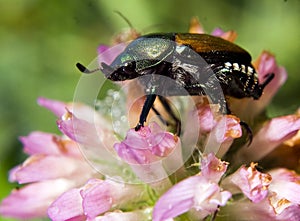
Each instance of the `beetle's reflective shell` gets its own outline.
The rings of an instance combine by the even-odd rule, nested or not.
[[[156,35],[142,36],[131,42],[121,54],[114,60],[110,66],[114,68],[119,68],[131,62],[135,62],[136,64],[135,71],[138,72],[152,67],[158,64],[174,51],[175,47],[175,43],[172,35]]]
[[[220,111],[225,114],[230,112],[225,100],[220,94],[220,86],[224,95],[231,96],[237,98],[251,97],[258,100],[262,94],[264,88],[273,78],[275,74],[268,74],[264,82],[259,83],[257,74],[251,64],[251,57],[248,52],[235,44],[218,37],[205,34],[177,33],[164,33],[162,34],[151,34],[139,37],[128,45],[124,51],[118,55],[116,59],[109,65],[102,62],[100,68],[107,78],[114,81],[120,81],[127,80],[143,76],[150,76],[142,79],[147,97],[141,113],[139,122],[135,129],[139,130],[144,123],[157,95],[164,96],[181,95],[186,96],[187,94],[182,92],[181,88],[185,89],[189,95],[209,95],[211,102],[220,104]],[[159,75],[167,76],[175,82],[174,86],[166,85],[166,81],[160,80]],[[245,128],[251,134],[251,129],[243,122]],[[176,125],[180,125],[179,121]]]
[[[176,43],[189,46],[206,60],[206,62],[210,64],[224,62],[237,62],[251,65],[251,57],[249,53],[237,45],[230,42],[221,38],[206,34],[195,34],[183,33],[181,34],[176,34],[175,39]]]
[[[259,85],[257,74],[251,64],[251,57],[248,52],[235,44],[218,37],[205,34],[174,33],[162,34],[151,34],[140,37],[130,43],[126,48],[109,66],[104,64],[103,71],[108,78],[114,81],[119,81],[131,79],[148,74],[157,74],[169,77],[177,82],[180,87],[184,87],[191,95],[200,95],[205,94],[203,90],[209,85],[205,82],[208,77],[205,70],[212,70],[209,74],[213,74],[217,77],[225,95],[233,96],[237,98],[250,97],[257,99],[261,96],[262,91]],[[175,89],[169,92],[168,96],[177,95]]]

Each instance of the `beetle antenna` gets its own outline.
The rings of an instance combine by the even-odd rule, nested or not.
[[[77,63],[76,66],[79,70],[79,71],[83,73],[88,74],[96,72],[100,70],[100,68],[95,68],[97,69],[90,70],[86,67],[80,63]]]
[[[130,21],[119,11],[115,10],[114,12],[119,15],[123,20],[124,18],[124,20],[128,25],[131,29],[135,29],[134,28]]]

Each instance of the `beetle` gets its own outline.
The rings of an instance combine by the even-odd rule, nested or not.
[[[169,112],[178,125],[181,124],[171,109],[167,101],[164,97],[176,95],[207,95],[211,99],[212,103],[220,104],[220,111],[224,114],[230,114],[231,112],[227,104],[218,91],[220,86],[224,95],[236,98],[241,98],[250,97],[256,100],[260,98],[265,87],[271,82],[274,77],[273,73],[267,74],[262,84],[258,80],[258,76],[254,68],[251,63],[251,56],[247,51],[237,45],[226,40],[218,37],[206,34],[178,33],[155,33],[141,36],[131,42],[115,59],[111,64],[101,63],[99,69],[95,70],[89,70],[80,63],[76,64],[79,70],[85,73],[91,73],[98,70],[102,71],[109,80],[116,81],[122,81],[147,76],[146,80],[142,80],[146,94],[146,99],[141,112],[138,124],[136,125],[135,130],[139,130],[144,124],[151,108],[155,110],[153,106],[155,100],[158,97],[167,111]],[[165,81],[157,76],[164,76],[173,80],[176,84],[169,87],[165,85]],[[252,132],[249,126],[245,122],[241,121],[241,126],[245,127],[248,132],[251,144],[252,138]],[[184,88],[187,94],[182,92],[179,88]],[[179,127],[178,132],[180,134],[180,126]]]

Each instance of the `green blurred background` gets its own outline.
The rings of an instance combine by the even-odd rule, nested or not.
[[[144,33],[155,32],[187,32],[189,20],[193,16],[197,16],[208,32],[212,31],[214,27],[220,27],[226,30],[233,29],[237,31],[239,35],[236,42],[247,50],[256,58],[263,49],[269,50],[276,55],[278,62],[288,70],[289,79],[274,99],[269,109],[269,113],[273,116],[295,112],[299,106],[300,89],[299,85],[300,75],[298,66],[300,51],[299,41],[300,37],[300,0],[232,0],[228,1],[214,0],[167,1],[157,0],[88,0],[84,1],[60,0],[45,1],[39,0],[0,0],[0,51],[1,55],[0,64],[0,94],[1,98],[0,119],[0,199],[9,194],[11,188],[17,185],[7,183],[7,172],[10,168],[24,160],[26,156],[22,152],[22,147],[18,140],[18,136],[26,135],[32,131],[37,130],[59,133],[55,122],[56,118],[48,111],[36,105],[36,99],[40,96],[67,101],[71,101],[80,74],[75,67],[77,60],[87,65],[95,58],[97,46],[101,43],[109,44],[112,36],[128,26],[125,21],[116,14],[114,10],[120,11],[128,18],[136,29]]]

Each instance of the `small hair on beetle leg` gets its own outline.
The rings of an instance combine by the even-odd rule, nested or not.
[[[80,72],[87,74],[93,73],[99,71],[100,69],[101,68],[97,68],[93,70],[90,70],[80,63],[76,63],[76,67],[78,68]]]

